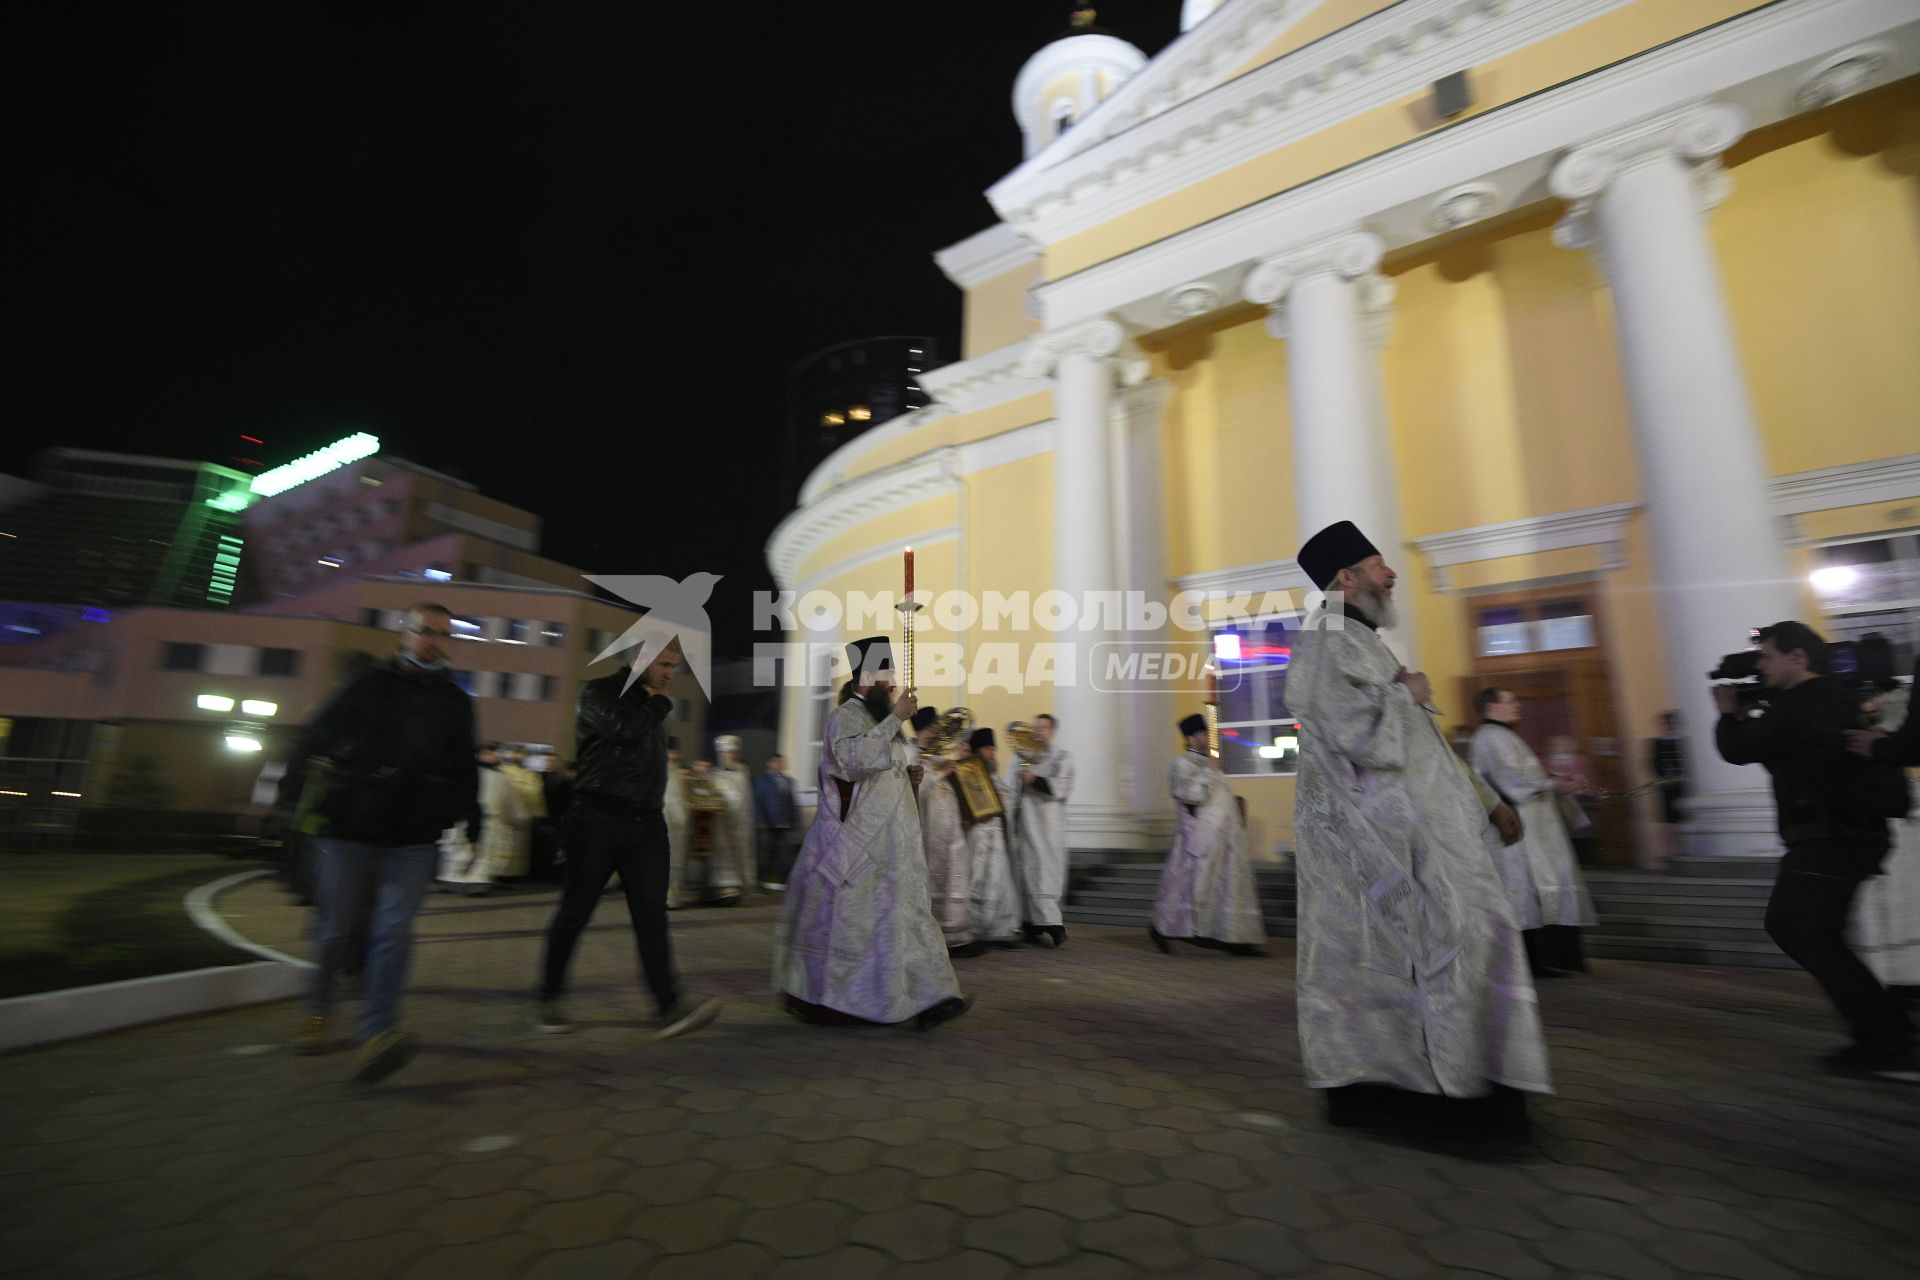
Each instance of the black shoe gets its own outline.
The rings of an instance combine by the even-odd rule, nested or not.
[[[1835,1075],[1905,1084],[1920,1084],[1920,1064],[1911,1053],[1893,1053],[1875,1050],[1863,1045],[1856,1044],[1829,1055],[1824,1060],[1827,1071]]]
[[[998,950],[1015,950],[1024,949],[1028,944],[1020,940],[1011,938],[994,940],[990,942],[991,947]]]
[[[986,954],[990,949],[990,945],[987,941],[976,940],[971,942],[947,948],[947,953],[951,959],[973,958]]]
[[[567,1012],[563,999],[557,996],[540,998],[535,1018],[535,1028],[544,1034],[565,1034],[576,1030],[576,1024]]]
[[[1150,926],[1149,931],[1150,939],[1155,947],[1163,954],[1170,956],[1173,952],[1170,940],[1159,932],[1156,927]]]
[[[675,1038],[699,1029],[714,1021],[720,1011],[720,1002],[711,998],[692,1003],[683,1000],[661,1014],[658,1020],[654,1039],[665,1040]]]
[[[1051,940],[1052,945],[1056,950],[1066,946],[1067,934],[1063,925],[1043,926],[1044,931]]]
[[[1038,945],[1044,933],[1041,927],[1029,924],[1022,924],[1021,929],[1022,940],[1028,945]]]
[[[973,1003],[970,998],[953,997],[942,1001],[917,1015],[915,1022],[916,1030],[924,1032],[931,1030],[966,1013]]]
[[[1230,954],[1245,957],[1264,958],[1267,954],[1265,948],[1252,944],[1229,944],[1225,948]]]

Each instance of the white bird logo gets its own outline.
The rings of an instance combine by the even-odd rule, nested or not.
[[[592,660],[596,663],[629,648],[639,648],[622,694],[633,687],[647,667],[667,646],[677,640],[688,667],[703,692],[711,699],[710,676],[711,654],[711,626],[705,607],[722,575],[696,571],[681,582],[664,575],[631,575],[609,576],[583,575],[591,582],[648,612]]]

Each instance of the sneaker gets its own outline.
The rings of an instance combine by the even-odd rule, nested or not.
[[[659,1016],[655,1038],[659,1040],[672,1039],[697,1030],[713,1022],[720,1012],[720,1002],[714,999],[705,999],[691,1003],[683,1000]]]
[[[329,1018],[323,1014],[304,1014],[301,1018],[294,1051],[300,1056],[318,1056],[328,1053],[332,1047]]]
[[[383,1080],[409,1063],[417,1052],[417,1045],[412,1036],[399,1032],[389,1031],[376,1034],[362,1046],[352,1078],[357,1083],[371,1084]]]
[[[568,1014],[562,1000],[558,997],[547,997],[539,999],[535,1022],[536,1030],[549,1034],[563,1034],[572,1032],[577,1026]]]

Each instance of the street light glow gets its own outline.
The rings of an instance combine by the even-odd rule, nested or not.
[[[1815,570],[1810,576],[1810,581],[1815,590],[1823,594],[1835,594],[1851,588],[1858,580],[1859,574],[1854,568],[1847,566],[1829,566]]]
[[[233,751],[243,753],[256,753],[263,750],[263,745],[258,739],[242,735],[227,735],[225,739],[226,746]]]

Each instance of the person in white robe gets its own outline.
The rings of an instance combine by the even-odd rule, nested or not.
[[[1038,715],[1032,724],[1044,743],[1044,749],[1024,762],[1019,772],[1020,785],[1018,794],[1019,866],[1026,898],[1024,937],[1031,944],[1046,936],[1054,948],[1064,947],[1067,939],[1061,908],[1067,890],[1070,872],[1066,811],[1074,782],[1074,766],[1070,753],[1054,745],[1058,722],[1049,714]]]
[[[1500,876],[1480,834],[1491,818],[1507,838],[1518,839],[1520,820],[1459,760],[1440,729],[1427,675],[1406,670],[1377,631],[1393,624],[1393,572],[1359,529],[1344,521],[1314,535],[1297,559],[1320,590],[1342,593],[1309,617],[1294,642],[1284,697],[1302,727],[1295,819],[1298,889],[1297,1008],[1307,1086],[1328,1091],[1329,1117],[1337,1124],[1412,1120],[1452,1136],[1492,1136],[1518,1140],[1527,1134],[1524,1093],[1551,1091],[1548,1063],[1532,981]]]
[[[1879,875],[1866,880],[1856,897],[1850,940],[1855,951],[1883,985],[1909,1001],[1920,995],[1920,820],[1910,808],[1908,816],[1889,821],[1890,846]],[[1868,758],[1905,767],[1920,765],[1920,715],[1913,706],[1912,694],[1920,685],[1920,661],[1916,661],[1912,685],[1883,686],[1863,704],[1863,716],[1877,726],[1899,724],[1891,733],[1879,727],[1849,730],[1848,749]]]
[[[995,731],[985,727],[975,730],[968,744],[971,753],[984,764],[1000,800],[1001,815],[973,823],[966,831],[972,862],[969,890],[971,924],[977,938],[998,949],[1015,949],[1022,946],[1022,896],[1013,858],[1013,816],[1018,805],[1013,786],[1000,774]]]
[[[494,882],[507,874],[517,849],[517,831],[524,821],[518,789],[502,769],[500,752],[490,743],[477,756],[479,767],[479,802],[484,823],[478,846],[468,843],[465,821],[448,828],[439,839],[440,865],[437,878],[455,893],[479,897],[491,892]]]
[[[1577,780],[1556,781],[1516,729],[1524,717],[1523,704],[1513,691],[1492,686],[1477,693],[1474,704],[1483,721],[1473,734],[1469,764],[1519,816],[1525,829],[1521,840],[1505,846],[1490,827],[1482,837],[1502,876],[1515,924],[1520,930],[1534,976],[1553,976],[1586,969],[1578,931],[1595,923],[1594,911],[1560,810],[1560,796],[1577,790]]]
[[[969,908],[971,857],[963,809],[954,776],[956,765],[966,752],[965,742],[953,742],[943,754],[933,754],[931,745],[939,718],[935,708],[921,707],[910,720],[919,762],[909,766],[909,774],[919,778],[917,791],[924,836],[931,909],[941,929],[951,958],[971,958],[986,953],[988,946],[974,935]]]
[[[519,879],[531,874],[535,827],[547,817],[543,780],[540,774],[528,767],[526,751],[520,747],[501,752],[500,772],[513,784],[518,800],[518,818],[512,830],[512,851],[498,873],[501,879]]]
[[[755,825],[752,777],[751,772],[741,759],[741,740],[732,734],[715,738],[716,763],[711,774],[727,800],[720,827],[715,834],[716,846],[711,856],[709,884],[714,900],[736,902],[740,900],[751,877],[754,860]]]
[[[807,1021],[834,1024],[892,1024],[912,1019],[923,1031],[962,1014],[967,1009],[931,907],[919,806],[907,769],[907,748],[900,727],[918,708],[910,689],[894,699],[894,669],[890,640],[880,635],[847,646],[852,675],[837,707],[829,714],[821,746],[818,809],[790,879],[776,933],[772,983],[787,1011]]]
[[[1179,723],[1187,750],[1170,765],[1169,786],[1176,810],[1174,836],[1158,888],[1149,933],[1155,947],[1170,955],[1175,940],[1239,955],[1264,956],[1265,931],[1253,870],[1244,847],[1245,828],[1238,802],[1222,772],[1220,760],[1210,753],[1205,717],[1193,713]]]

